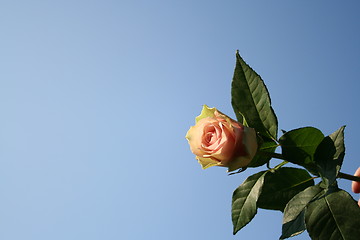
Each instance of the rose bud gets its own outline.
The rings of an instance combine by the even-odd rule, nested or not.
[[[213,166],[217,166],[228,167],[228,171],[232,171],[247,166],[255,155],[258,147],[255,130],[245,126],[222,113],[215,108],[210,108],[204,104],[201,114],[196,119],[196,124],[189,129],[186,135],[191,151],[195,154],[198,161],[202,166],[203,169]]]

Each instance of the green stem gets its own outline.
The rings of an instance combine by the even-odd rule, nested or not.
[[[339,172],[337,176],[339,178],[345,179],[353,181],[360,182],[360,177],[344,173],[340,172]]]
[[[270,152],[267,152],[259,151],[258,154],[269,157],[283,160],[285,161],[281,163],[274,168],[277,169],[286,164],[287,163],[288,163],[287,161],[282,154]],[[340,172],[339,172],[337,176],[339,178],[345,179],[353,181],[360,182],[360,177],[344,173]]]
[[[289,162],[285,160],[273,168],[276,170],[280,168],[284,165],[288,163]]]

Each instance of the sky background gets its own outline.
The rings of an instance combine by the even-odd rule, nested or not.
[[[278,212],[260,209],[253,221],[236,235],[232,236],[231,207],[232,192],[250,175],[266,168],[252,169],[234,176],[227,176],[225,168],[211,168],[203,171],[190,151],[185,135],[204,104],[217,108],[230,116],[235,117],[230,103],[230,88],[235,62],[235,53],[237,49],[248,64],[260,74],[268,87],[279,122],[279,128],[286,130],[307,126],[318,127],[326,135],[347,124],[345,135],[346,153],[342,171],[353,174],[360,165],[358,139],[360,132],[359,88],[360,62],[360,3],[356,1],[233,1],[97,0],[30,1],[0,0],[0,240],[103,240],[122,239],[131,240],[154,239],[160,240],[207,239],[278,239],[281,233],[282,215]],[[340,187],[350,192],[350,181],[339,180]],[[309,239],[306,232],[292,239]]]

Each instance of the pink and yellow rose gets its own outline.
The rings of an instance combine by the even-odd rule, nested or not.
[[[213,166],[217,166],[228,167],[229,171],[233,171],[242,167],[246,167],[248,165],[255,155],[258,147],[255,130],[245,126],[222,113],[215,108],[210,108],[204,104],[201,114],[196,119],[196,124],[190,128],[186,135],[191,150],[196,156],[196,158],[202,166],[203,169]]]

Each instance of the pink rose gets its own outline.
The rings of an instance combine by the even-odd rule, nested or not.
[[[225,115],[215,108],[210,108],[204,105],[201,114],[196,119],[196,124],[190,128],[186,135],[191,150],[196,156],[196,158],[202,166],[203,169],[213,166],[219,166],[228,167],[229,171],[233,171],[242,167],[246,167],[255,155],[258,148],[255,130],[252,128],[247,127]]]

